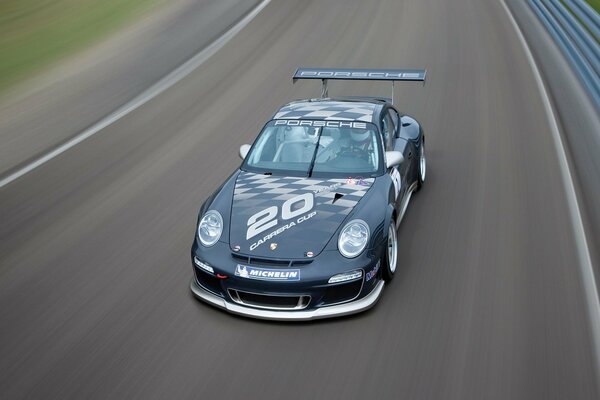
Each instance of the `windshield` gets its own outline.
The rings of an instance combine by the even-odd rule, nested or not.
[[[278,120],[268,122],[245,159],[242,169],[253,172],[276,174],[337,177],[362,176],[376,176],[382,173],[382,160],[379,139],[375,126],[370,123],[347,121]]]

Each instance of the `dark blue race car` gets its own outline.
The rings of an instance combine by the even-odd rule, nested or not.
[[[191,289],[198,298],[233,313],[259,318],[283,320],[305,320],[350,314],[369,309],[379,298],[385,284],[391,281],[397,268],[398,253],[397,230],[413,193],[423,185],[426,173],[425,140],[421,127],[415,119],[399,113],[387,99],[363,98],[327,98],[327,80],[332,79],[404,80],[425,81],[425,70],[298,69],[293,79],[319,79],[323,81],[323,98],[292,102],[282,107],[265,126],[253,145],[243,145],[239,150],[244,163],[217,191],[206,200],[199,213],[197,230],[191,253],[194,272]]]

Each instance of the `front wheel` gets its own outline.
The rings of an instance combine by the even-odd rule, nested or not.
[[[419,190],[423,185],[425,181],[426,175],[426,167],[425,144],[424,139],[423,137],[421,144],[419,154],[419,172],[418,176],[417,189],[415,190]]]
[[[384,281],[389,282],[392,280],[397,267],[398,255],[398,244],[397,239],[396,226],[394,218],[392,218],[389,225],[387,242],[382,261],[383,261],[383,269],[382,273]]]

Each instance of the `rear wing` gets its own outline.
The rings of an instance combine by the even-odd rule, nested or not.
[[[391,81],[392,85],[392,104],[394,97],[394,81],[416,81],[425,83],[426,77],[426,70],[422,69],[357,69],[335,68],[298,68],[294,74],[293,79],[293,83],[300,79],[318,79],[322,81],[322,90],[321,97],[328,97],[328,88],[327,84],[329,79],[340,80],[364,80],[387,81]]]

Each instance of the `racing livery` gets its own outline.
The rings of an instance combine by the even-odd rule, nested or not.
[[[201,207],[191,254],[194,272],[191,287],[195,297],[233,313],[264,319],[305,320],[356,313],[372,307],[381,295],[384,285],[392,280],[398,264],[397,230],[413,193],[422,187],[426,173],[425,140],[420,124],[412,117],[399,113],[388,99],[361,97],[323,98],[291,102],[278,110],[265,126],[252,146],[244,145],[239,149],[243,163]],[[425,70],[410,70],[297,69],[294,79],[322,79],[323,95],[327,96],[327,79],[407,80],[425,81]]]

